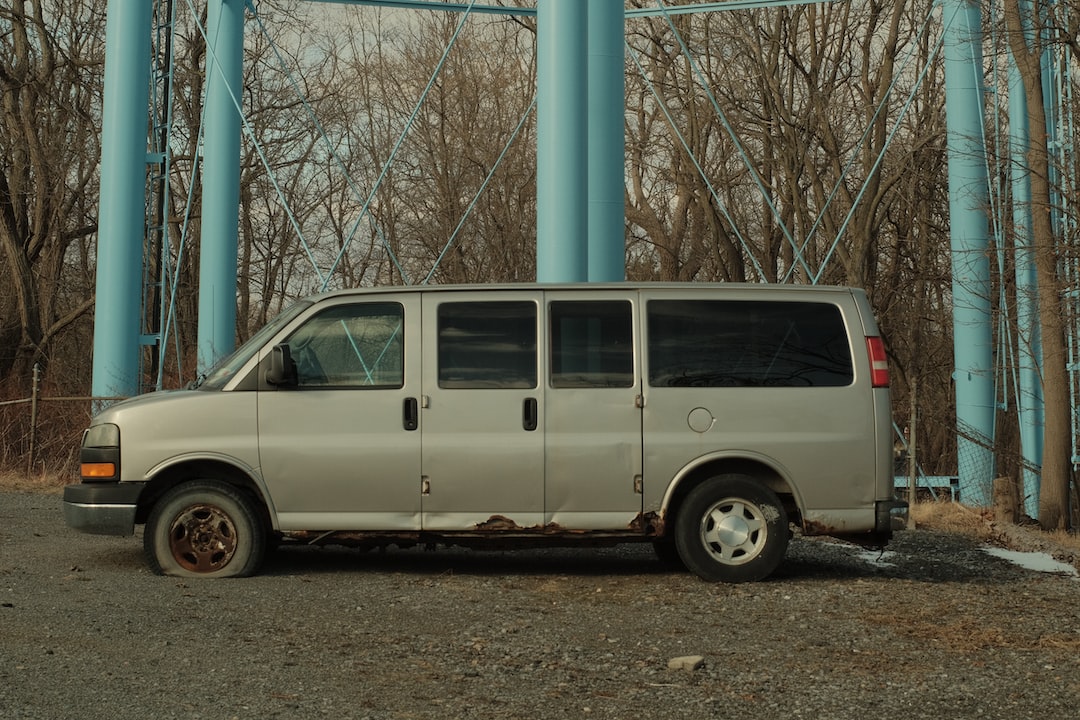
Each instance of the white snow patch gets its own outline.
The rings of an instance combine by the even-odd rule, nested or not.
[[[895,566],[895,562],[889,562],[896,557],[897,553],[890,551],[883,552],[871,550],[866,550],[856,549],[853,554],[859,559],[865,562],[882,566]]]
[[[1048,554],[1040,552],[1022,552],[1003,549],[995,547],[985,546],[981,550],[991,555],[1006,560],[1026,569],[1042,572],[1064,574],[1080,580],[1080,573],[1071,565],[1058,561]]]

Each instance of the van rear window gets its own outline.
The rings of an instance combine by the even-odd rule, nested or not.
[[[834,387],[851,385],[854,375],[848,334],[839,307],[826,303],[759,301],[651,300],[647,307],[649,385],[655,387]]]

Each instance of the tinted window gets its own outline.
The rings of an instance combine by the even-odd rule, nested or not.
[[[312,317],[291,336],[288,342],[297,370],[299,387],[352,388],[399,388],[403,386],[403,307],[396,303],[365,303],[330,308]]]
[[[612,387],[630,387],[634,385],[631,304],[625,301],[557,301],[550,304],[551,342],[551,386],[555,388]]]
[[[734,301],[657,301],[649,302],[647,311],[649,340],[649,384],[654,386],[739,387],[783,387],[846,386],[854,380],[847,332],[839,309],[834,305],[821,303]]]
[[[536,332],[536,305],[526,301],[502,301],[498,302],[478,302],[444,303],[438,306],[438,377],[440,388],[535,388],[537,383]]]

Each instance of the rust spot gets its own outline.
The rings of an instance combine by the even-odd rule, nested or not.
[[[281,536],[289,540],[312,544],[350,544],[366,543],[375,540],[394,542],[419,542],[422,538],[422,533],[414,531],[390,532],[356,531],[286,531]]]
[[[645,534],[650,536],[663,534],[665,524],[663,516],[657,512],[651,511],[646,513],[639,513],[631,522],[628,527],[632,532]]]
[[[803,531],[805,535],[829,535],[836,531],[823,523],[816,521],[804,521],[803,526]]]
[[[512,520],[502,515],[493,515],[487,520],[474,526],[474,529],[478,531],[506,531],[519,530],[523,529]]]

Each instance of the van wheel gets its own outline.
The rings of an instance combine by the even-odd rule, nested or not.
[[[749,476],[737,474],[728,474],[707,479],[689,493],[675,521],[675,538],[679,554],[687,568],[705,580],[736,583],[761,580],[774,571],[782,561],[786,552],[789,537],[786,513],[776,494]]]
[[[168,492],[157,502],[147,521],[144,536],[144,550],[148,563],[155,573],[183,577],[245,577],[257,571],[265,551],[267,533],[255,503],[242,491],[225,483],[212,480],[200,480],[181,484]]]

